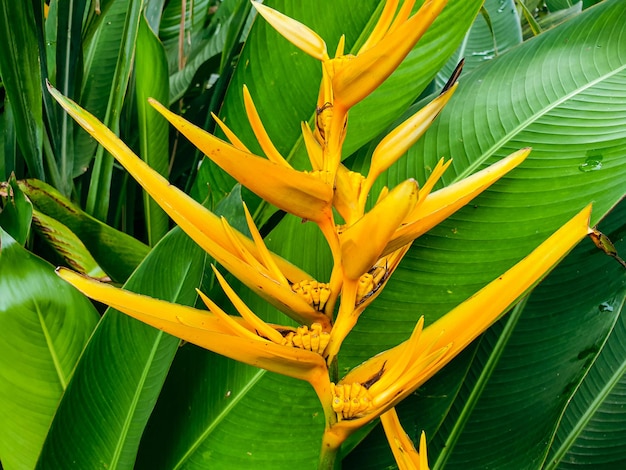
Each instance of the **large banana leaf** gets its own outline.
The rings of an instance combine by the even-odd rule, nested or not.
[[[0,459],[5,470],[33,468],[50,427],[54,414],[84,347],[98,321],[98,314],[89,300],[54,274],[54,267],[28,251],[0,227]]]
[[[587,411],[595,406],[594,400],[602,400],[603,396],[591,388],[576,390],[611,331],[619,335],[619,327],[614,327],[622,312],[626,290],[626,274],[618,264],[595,249],[591,242],[585,242],[575,251],[532,296],[496,367],[479,399],[471,404],[464,403],[464,411],[472,415],[452,432],[460,434],[447,442],[454,444],[446,450],[447,463],[446,468],[489,467],[502,468],[540,468],[545,459],[555,431],[559,437],[566,434],[577,414],[570,408],[560,417],[575,391],[578,405]],[[601,360],[591,371],[602,376],[619,373],[620,361],[616,359],[607,364]],[[606,456],[603,445],[616,446],[609,439],[606,444],[601,443],[586,452],[601,462]],[[623,222],[623,209],[619,220],[617,212],[612,218],[612,227]],[[491,443],[486,449],[476,450],[478,440]],[[550,455],[550,459],[557,465],[562,456]],[[513,466],[509,457],[516,454]],[[621,442],[614,449],[624,448]]]
[[[618,287],[616,297],[607,291],[605,298],[600,295],[605,289],[594,286],[589,282],[591,272],[586,274],[588,283],[582,286],[586,295],[592,294],[601,302],[593,310],[596,316],[607,316],[618,315],[618,320],[601,352],[568,406],[562,418],[546,462],[546,468],[621,468],[626,462],[626,425],[624,388],[626,381],[626,350],[623,345],[626,340],[626,314],[624,314],[624,303],[626,299],[626,276],[613,265],[608,265],[603,279],[607,279]],[[603,221],[601,228],[616,242],[616,246],[622,254],[626,249],[625,230],[626,204],[624,200],[611,215],[612,227]]]

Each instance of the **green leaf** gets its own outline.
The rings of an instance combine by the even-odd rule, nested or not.
[[[111,309],[108,309],[86,348],[60,405],[36,468],[47,469],[69,468],[77,465],[81,468],[93,468],[105,466],[110,469],[133,467],[140,439],[171,363],[179,345],[179,340]],[[193,305],[196,299],[194,288],[200,286],[204,267],[204,253],[181,230],[175,229],[162,239],[125,285],[126,289],[185,305]]]
[[[33,203],[38,211],[59,221],[75,234],[85,245],[95,259],[111,278],[119,282],[124,282],[144,258],[148,254],[149,248],[138,240],[103,223],[87,214],[49,185],[37,180],[24,180],[19,183],[21,188]]]
[[[59,221],[40,212],[35,210],[32,217],[34,227],[39,236],[48,243],[65,263],[68,266],[81,273],[97,279],[106,280],[111,280],[108,276],[97,263],[85,246],[75,234]]]
[[[0,5],[0,42],[3,46],[3,52],[0,56],[0,73],[7,98],[11,102],[18,144],[27,164],[31,175],[40,179],[45,179],[42,155],[43,120],[42,113],[41,71],[39,63],[39,54],[35,30],[35,21],[31,2],[17,2],[10,0],[1,0]]]
[[[57,15],[56,74],[56,86],[64,95],[74,99],[78,96],[82,77],[82,26],[86,3],[78,0],[58,1]],[[74,170],[74,157],[75,153],[73,148],[75,127],[74,121],[56,105],[54,109],[59,113],[59,125],[61,129],[61,134],[56,154],[60,175],[59,182],[61,187],[56,186],[64,195],[68,196],[72,193]]]
[[[162,45],[148,25],[146,18],[142,16],[137,39],[137,52],[135,62],[135,87],[137,98],[137,108],[139,125],[140,153],[142,159],[161,175],[167,176],[169,163],[168,123],[146,101],[151,97],[162,103],[167,103],[169,96],[169,84],[166,58]],[[144,212],[146,221],[149,243],[152,247],[167,232],[169,220],[164,211],[144,192]]]
[[[0,226],[14,239],[21,245],[24,246],[29,236],[33,209],[31,204],[20,189],[13,175],[8,182],[1,185],[7,190],[6,199],[3,203],[0,212]]]
[[[0,177],[3,181],[8,180],[10,175],[16,171],[17,159],[16,161],[17,148],[16,135],[11,104],[6,100],[3,102],[4,110],[0,115]]]
[[[530,30],[532,35],[535,36],[539,35],[542,31],[541,27],[533,15],[531,8],[527,4],[529,0],[523,1],[525,0],[519,0],[518,3],[522,11],[522,13],[527,25]],[[530,34],[526,37],[530,37]]]
[[[586,9],[594,5],[603,1],[605,0],[583,0],[583,9]]]
[[[626,352],[623,347],[626,336],[626,316],[624,312],[624,304],[626,300],[626,272],[622,269],[616,268],[617,263],[608,261],[603,279],[612,276],[611,284],[616,284],[615,294],[599,289],[607,294],[597,306],[596,316],[617,316],[618,320],[597,358],[570,402],[561,420],[546,462],[546,468],[620,468],[625,462],[626,451],[624,438],[626,417],[624,411],[626,399],[624,388],[626,379]],[[626,249],[623,220],[626,215],[626,203],[622,202],[601,225],[603,231],[610,233],[611,237],[622,250]],[[584,288],[584,292],[595,294],[596,287],[588,283]],[[584,276],[590,281],[592,273],[584,272]]]
[[[571,7],[564,9],[560,9],[555,11],[542,13],[537,22],[541,30],[546,30],[579,14],[583,8],[582,2],[576,2]],[[529,26],[525,24],[523,30],[523,35],[525,39],[533,36]]]
[[[220,4],[215,14],[210,17],[209,33],[205,33],[206,37],[202,36],[198,37],[185,63],[184,68],[171,74],[170,79],[170,96],[169,103],[173,103],[184,96],[192,82],[194,77],[201,67],[211,59],[215,58],[221,54],[224,55],[224,47],[234,46],[227,42],[233,34],[238,38],[250,11],[251,5],[249,1],[241,0],[226,0]],[[228,71],[215,68],[215,73]],[[227,63],[225,67],[231,65]]]
[[[0,334],[0,459],[5,469],[34,467],[57,407],[82,351],[98,320],[98,314],[89,301],[72,287],[56,276],[52,266],[27,251],[4,231],[0,229]]]
[[[567,9],[578,3],[582,3],[581,0],[546,0],[546,5],[550,11],[554,12],[560,10]]]
[[[484,5],[486,13],[478,15],[463,41],[451,58],[436,76],[436,84],[439,89],[443,87],[461,59],[465,59],[462,77],[477,67],[503,53],[522,42],[520,20],[516,10],[514,0],[487,0]]]
[[[128,5],[126,1],[114,0],[101,0],[102,14],[93,16],[93,21],[86,24],[85,38],[83,42],[83,79],[78,102],[101,120],[105,119],[109,98],[112,93],[113,80],[115,73],[124,26],[124,22]],[[86,172],[92,161],[96,152],[97,144],[80,126],[75,126],[74,147],[76,155],[74,161],[74,176],[78,176]],[[48,36],[48,41],[54,40]],[[92,16],[93,10],[89,11]]]
[[[204,28],[211,15],[210,0],[198,0],[190,4],[179,2],[168,2],[162,13],[159,26],[159,36],[163,42],[168,60],[170,75],[182,70],[190,56],[201,46],[206,32]]]
[[[615,324],[624,302],[626,276],[622,268],[610,258],[595,249],[589,241],[584,241],[533,293],[521,319],[485,389],[476,405],[470,409],[471,415],[454,448],[446,448],[446,453],[452,453],[445,468],[476,467],[506,468],[511,465],[511,455],[516,455],[514,460],[516,468],[539,468],[547,452],[560,417]],[[478,441],[491,443],[478,451],[476,447]],[[473,370],[480,370],[481,363],[477,363]],[[593,404],[586,395],[586,406]]]
[[[116,64],[105,116],[103,122],[115,132],[119,132],[119,120],[132,68],[140,17],[143,4],[143,0],[134,0],[126,3],[126,14],[123,33]],[[111,184],[114,157],[104,152],[103,148],[99,146],[97,150],[90,182],[85,210],[100,220],[106,220],[109,208]]]

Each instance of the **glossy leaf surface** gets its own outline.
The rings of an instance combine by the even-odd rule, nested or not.
[[[33,468],[36,462],[59,402],[66,388],[83,349],[98,321],[98,314],[88,299],[55,275],[53,266],[29,252],[0,228],[0,332],[0,439],[0,458],[5,469]]]
[[[43,124],[41,101],[42,97],[41,86],[41,70],[39,64],[39,57],[37,39],[32,33],[35,28],[35,21],[33,7],[29,2],[14,2],[10,0],[1,0],[0,5],[0,41],[4,46],[4,50],[0,57],[0,74],[7,97],[11,101],[12,113],[15,124],[17,141],[31,173],[41,179],[45,179],[42,154]]]
[[[148,103],[148,98],[153,98],[160,102],[167,102],[169,95],[169,84],[166,55],[161,43],[150,27],[145,17],[141,17],[137,40],[137,52],[135,60],[135,85],[139,126],[140,152],[142,159],[161,175],[167,176],[169,168],[169,132],[167,124],[160,118],[158,114]],[[152,247],[168,230],[169,219],[162,209],[144,192],[144,212],[146,221],[149,243]]]
[[[109,275],[116,281],[121,282],[125,281],[148,253],[149,248],[138,240],[103,223],[90,216],[64,197],[53,188],[38,180],[26,180],[20,182],[20,186],[40,212],[56,219],[68,227],[85,245],[95,259]]]
[[[109,308],[105,314],[86,349],[60,405],[37,466],[41,469],[65,468],[77,464],[84,469],[104,465],[111,469],[132,467],[143,430],[180,341]],[[196,296],[194,288],[200,286],[204,268],[203,252],[183,233],[177,229],[166,236],[153,250],[127,283],[126,288],[178,303],[189,305],[194,303]],[[106,426],[101,425],[106,418]]]

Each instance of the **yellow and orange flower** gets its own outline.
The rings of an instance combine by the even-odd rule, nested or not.
[[[322,62],[322,81],[314,111],[314,130],[302,122],[303,139],[313,171],[297,171],[276,149],[262,123],[249,91],[244,86],[244,105],[249,122],[265,156],[254,155],[222,121],[215,117],[229,142],[221,140],[151,100],[156,110],[221,168],[260,197],[288,213],[318,225],[330,247],[334,264],[328,283],[317,280],[267,248],[249,212],[244,206],[251,238],[244,235],[172,185],[135,155],[116,135],[85,110],[49,86],[50,93],[74,119],[105,147],[188,235],[239,280],[301,326],[294,327],[267,324],[250,310],[214,267],[215,277],[240,316],[229,315],[204,294],[198,292],[209,311],[185,307],[125,291],[60,268],[58,274],[90,297],[175,336],[239,361],[309,382],[320,399],[326,419],[321,456],[322,467],[329,468],[339,447],[352,432],[380,416],[400,468],[428,469],[425,438],[422,433],[418,453],[400,426],[394,407],[436,373],[503,314],[553,267],[588,231],[589,207],[582,211],[524,259],[433,324],[425,326],[422,317],[408,340],[366,361],[338,381],[334,367],[343,342],[363,312],[380,293],[414,241],[523,162],[531,149],[522,149],[488,167],[437,191],[432,190],[452,161],[441,159],[422,186],[411,178],[390,189],[384,188],[368,212],[365,207],[376,179],[408,151],[443,109],[458,86],[452,81],[439,96],[388,134],[374,150],[368,175],[351,171],[340,162],[349,109],[367,96],[393,72],[445,6],[447,0],[429,0],[412,16],[413,1],[388,0],[369,38],[355,55],[344,53],[344,39],[331,59],[321,37],[304,25],[260,3],[252,2],[257,11],[289,41]]]

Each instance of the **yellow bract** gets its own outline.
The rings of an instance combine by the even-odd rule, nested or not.
[[[416,451],[411,440],[401,427],[397,413],[393,407],[390,410],[381,415],[380,419],[395,459],[398,464],[399,470],[429,470],[427,458],[426,438],[424,432],[421,433],[419,445],[419,452]]]
[[[328,216],[333,195],[332,185],[323,178],[295,170],[280,157],[277,162],[254,155],[228,144],[173,113],[152,99],[150,103],[184,135],[218,165],[242,184],[267,201],[288,212],[307,220],[318,221]]]
[[[350,371],[339,383],[365,384],[377,379],[369,388],[372,402],[378,405],[372,407],[368,415],[355,416],[356,420],[337,423],[348,428],[360,426],[394,406],[412,392],[446,364],[490,326],[526,292],[532,287],[590,231],[588,225],[591,209],[590,205],[580,212],[521,261],[450,312],[422,330],[423,319],[419,321],[413,335],[405,342],[378,355]]]

